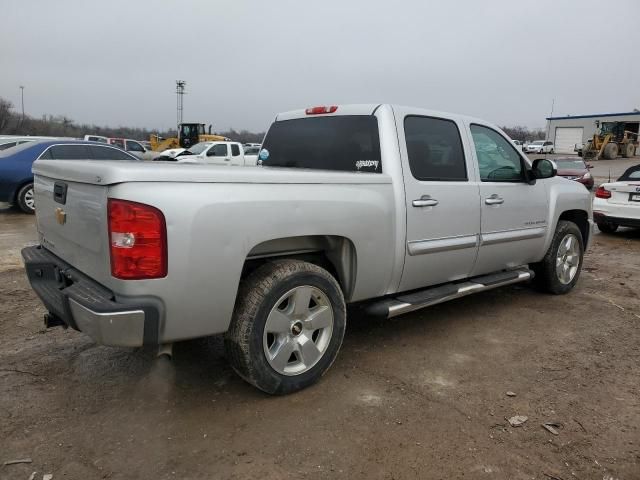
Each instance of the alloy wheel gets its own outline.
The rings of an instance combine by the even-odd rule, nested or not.
[[[277,373],[290,376],[302,374],[310,369],[322,358],[328,347],[332,336],[334,320],[333,308],[326,294],[316,287],[305,285],[293,288],[286,293],[275,303],[266,320],[263,336],[263,343],[264,353],[269,364]]]
[[[562,284],[567,285],[575,278],[580,262],[580,246],[577,237],[573,234],[567,234],[559,244],[556,257],[556,274],[558,279]]]

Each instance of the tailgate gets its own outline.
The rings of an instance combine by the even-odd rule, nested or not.
[[[40,242],[47,249],[63,260],[100,283],[105,284],[110,278],[110,261],[108,241],[107,214],[107,186],[55,179],[40,175],[36,175],[34,180],[37,227]]]

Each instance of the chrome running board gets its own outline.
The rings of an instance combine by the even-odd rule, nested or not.
[[[409,294],[383,299],[370,305],[364,309],[372,314],[385,316],[391,318],[421,309],[476,293],[530,280],[534,277],[534,273],[526,267],[515,270],[496,273],[472,278],[460,283],[452,283],[430,288]]]

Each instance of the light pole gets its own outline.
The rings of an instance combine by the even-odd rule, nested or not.
[[[177,107],[177,121],[178,127],[177,125],[178,131],[183,120],[183,97],[185,93],[186,81],[182,80],[176,80]]]
[[[24,104],[24,89],[25,87],[21,85],[20,87],[21,91],[21,97],[22,121],[24,122],[25,117]]]

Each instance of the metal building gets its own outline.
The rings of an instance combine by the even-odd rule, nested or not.
[[[640,111],[636,110],[631,112],[582,115],[558,117],[550,117],[546,118],[547,122],[548,140],[554,143],[554,151],[558,153],[573,153],[575,144],[582,144],[592,137],[599,125],[604,122],[626,122],[625,129],[637,133],[639,132],[640,116]]]

